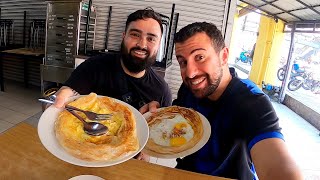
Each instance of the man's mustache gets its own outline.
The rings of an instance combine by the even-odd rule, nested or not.
[[[133,51],[138,50],[143,51],[147,53],[149,53],[147,49],[143,48],[136,47],[132,48],[131,48],[130,52]]]
[[[192,78],[186,77],[186,79],[185,77],[186,81],[188,81],[199,78],[204,77],[208,77],[205,75],[198,75]]]

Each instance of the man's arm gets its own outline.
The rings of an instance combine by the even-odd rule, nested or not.
[[[269,138],[260,141],[253,146],[250,151],[251,156],[258,176],[260,180],[270,179],[271,180],[284,180],[282,179],[291,180],[302,180],[303,178],[302,174],[300,170],[295,162],[290,155],[284,141],[279,138]]]

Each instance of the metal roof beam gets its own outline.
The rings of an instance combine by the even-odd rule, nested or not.
[[[243,8],[239,11],[239,17],[241,17],[251,12],[255,12],[256,8],[252,7],[249,5],[246,7],[239,5],[236,6]]]
[[[294,9],[287,11],[288,12],[292,12],[295,11],[309,9],[307,7],[304,7],[300,8]],[[285,13],[287,12],[280,12],[281,13],[275,13],[275,15],[277,15]],[[315,5],[317,6],[312,6],[312,8],[319,7],[320,7],[320,5]]]
[[[302,4],[311,10],[320,15],[320,12],[315,9],[311,6],[310,6],[304,2],[303,2],[300,0],[295,0],[298,2]]]
[[[273,3],[279,1],[277,0],[272,0],[274,1],[269,1],[269,3]],[[265,4],[261,5],[256,7],[261,7],[267,5]]]
[[[278,16],[267,11],[262,9],[261,8],[254,5],[244,0],[240,0],[240,1],[249,5],[266,13],[272,17],[276,20],[279,19],[285,22],[287,22],[287,20],[285,20],[282,18],[278,17]]]
[[[270,5],[278,9],[291,15],[292,16],[293,16],[299,19],[300,20],[305,20],[301,18],[283,9],[275,5],[270,2],[268,2],[265,0],[260,0],[262,1],[269,5]]]
[[[247,11],[244,13],[248,13],[246,12],[248,11],[253,12],[257,14],[259,14],[270,18],[274,18],[274,16],[266,14],[265,14],[258,12],[254,11],[257,9],[254,7],[253,8],[255,9],[248,8],[250,7],[246,7],[239,5],[236,6],[243,8],[241,9],[246,9]],[[243,10],[241,10],[239,13],[239,17],[244,16],[242,15],[247,15],[240,12]],[[249,6],[251,6],[250,4]]]

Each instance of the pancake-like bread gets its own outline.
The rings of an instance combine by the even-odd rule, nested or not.
[[[174,106],[163,108],[161,110],[151,115],[147,120],[150,131],[150,136],[145,148],[149,150],[157,153],[170,155],[171,154],[175,154],[189,149],[195,146],[203,136],[203,126],[200,117],[197,112],[192,109],[182,107]]]
[[[139,148],[139,144],[137,136],[135,119],[133,114],[129,108],[122,104],[115,102],[112,98],[104,97],[98,97],[94,92],[86,96],[83,96],[68,104],[84,110],[88,110],[97,113],[111,113],[114,115],[108,120],[98,121],[107,126],[109,131],[105,134],[100,136],[93,136],[89,135],[84,132],[82,122],[72,115],[72,114],[65,110],[60,113],[55,123],[55,133],[58,141],[65,150],[72,155],[80,159],[90,161],[110,161],[118,159],[136,152]],[[90,121],[82,112],[76,112],[81,116],[87,120],[85,121]]]

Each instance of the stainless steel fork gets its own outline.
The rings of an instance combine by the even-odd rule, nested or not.
[[[73,106],[67,105],[65,105],[65,109],[72,110],[80,111],[81,112],[85,114],[88,118],[88,119],[93,120],[106,120],[111,118],[112,116],[112,114],[101,114],[95,113],[91,111],[88,111],[77,108]]]
[[[99,121],[103,120],[107,120],[111,118],[112,116],[112,114],[100,114],[89,111],[83,110],[69,105],[65,105],[65,109],[70,110],[74,110],[79,111],[83,113],[87,116],[88,119],[93,120]],[[45,99],[37,99],[41,102],[52,104],[54,104],[54,101],[49,100]]]

